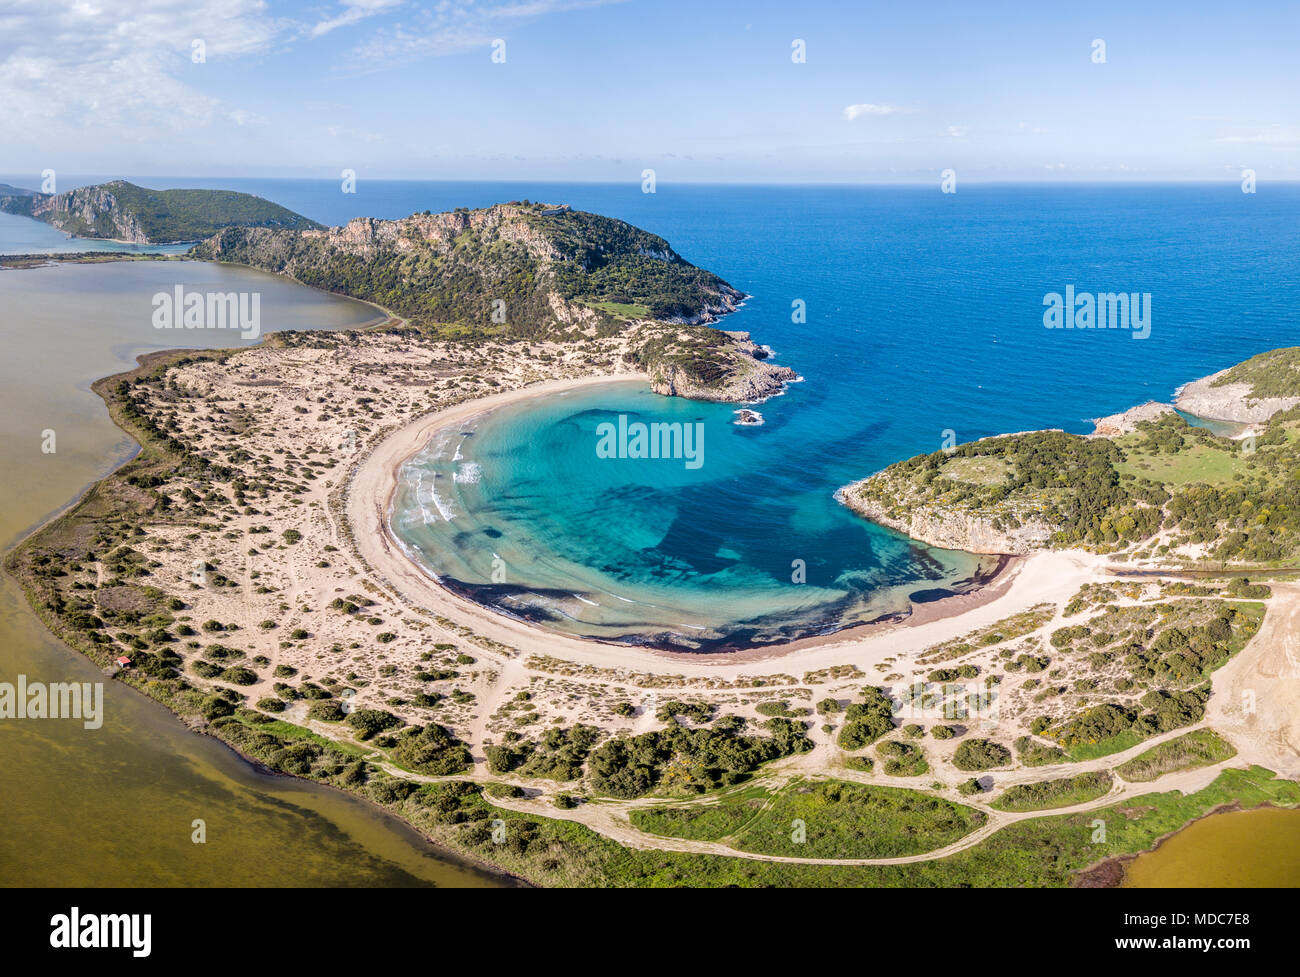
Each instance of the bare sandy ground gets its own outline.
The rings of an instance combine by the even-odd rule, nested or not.
[[[1290,779],[1300,777],[1300,583],[1272,583],[1274,595],[1260,630],[1247,647],[1213,675],[1214,694],[1207,706],[1207,722],[1236,745],[1241,759],[1263,765]]]

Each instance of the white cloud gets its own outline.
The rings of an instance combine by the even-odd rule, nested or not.
[[[354,141],[373,143],[382,141],[384,137],[377,133],[339,125],[330,125],[326,127],[327,133],[333,138],[342,138]]]
[[[964,140],[970,131],[968,126],[956,125],[949,125],[946,130],[949,137],[958,140]]]
[[[254,116],[237,108],[224,108],[219,99],[203,94],[181,79],[187,71],[203,71],[204,65],[191,62],[192,42],[202,40],[207,61],[269,50],[286,25],[268,16],[263,0],[94,0],[10,0],[0,32],[0,129],[11,131],[34,127],[43,145],[53,145],[61,139],[84,139],[86,132],[115,127],[124,138],[140,142],[153,130],[174,130],[223,118],[242,126]]]
[[[859,103],[846,106],[842,111],[843,118],[848,121],[853,121],[860,117],[869,115],[880,116],[902,113],[911,111],[903,107],[890,105],[869,103]]]
[[[1217,143],[1236,144],[1252,144],[1285,147],[1292,147],[1300,144],[1300,130],[1279,124],[1274,124],[1263,130],[1247,134],[1237,134],[1220,137],[1213,141]]]
[[[364,72],[389,68],[417,59],[462,53],[477,48],[487,49],[496,38],[504,37],[509,29],[523,22],[546,15],[621,3],[625,0],[516,0],[493,4],[484,4],[469,0],[443,0],[432,7],[420,9],[411,24],[398,23],[388,28],[380,28],[351,53],[349,69]]]
[[[319,37],[341,27],[349,26],[369,17],[389,11],[402,4],[404,0],[347,0],[339,13],[328,19],[318,22],[309,31],[310,37]]]

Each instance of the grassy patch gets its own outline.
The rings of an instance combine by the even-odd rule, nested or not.
[[[1033,811],[1074,805],[1103,797],[1110,789],[1114,780],[1108,771],[1093,771],[1071,777],[1015,785],[1006,789],[1003,794],[990,804],[995,809],[1014,812]]]
[[[903,856],[933,850],[953,842],[985,823],[985,815],[976,810],[914,790],[831,781],[797,783],[774,796],[766,809],[741,833],[734,846],[755,853],[814,858],[866,858]]]
[[[1221,762],[1236,755],[1236,750],[1211,729],[1200,729],[1160,744],[1115,768],[1117,773],[1125,780],[1132,782],[1150,782],[1167,773],[1179,770],[1188,770]]]
[[[765,788],[754,787],[729,794],[718,803],[683,806],[669,806],[633,809],[630,813],[631,824],[639,830],[654,834],[692,840],[717,841],[736,832],[755,816],[771,795]]]
[[[1013,470],[1011,465],[1002,458],[986,456],[974,456],[970,457],[954,457],[938,470],[945,477],[955,481],[984,486],[998,485],[1007,481]]]
[[[1216,443],[1199,443],[1175,453],[1152,452],[1133,450],[1128,453],[1127,460],[1114,466],[1119,473],[1153,480],[1172,487],[1180,487],[1196,483],[1222,485],[1231,483],[1235,474],[1246,472],[1249,458],[1238,448],[1233,450]]]
[[[1125,751],[1139,744],[1145,737],[1130,729],[1113,736],[1106,737],[1094,743],[1079,743],[1071,746],[1068,751],[1068,760],[1077,762],[1094,759]]]

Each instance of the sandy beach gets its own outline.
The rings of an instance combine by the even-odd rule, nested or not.
[[[759,663],[795,669],[818,669],[846,663],[871,666],[888,655],[905,654],[960,635],[1045,600],[1066,599],[1083,583],[1098,578],[1104,562],[1080,553],[1039,553],[1030,557],[1008,560],[996,577],[971,592],[912,607],[912,612],[896,621],[862,625],[836,633],[733,654],[704,655],[680,653],[575,638],[537,628],[494,612],[441,587],[405,553],[391,531],[388,517],[402,464],[426,445],[437,432],[489,411],[527,399],[612,382],[647,379],[641,374],[558,380],[486,397],[425,416],[388,435],[357,467],[346,493],[345,514],[353,529],[357,552],[371,571],[424,611],[463,623],[486,637],[525,652],[558,657],[598,667],[735,679]]]

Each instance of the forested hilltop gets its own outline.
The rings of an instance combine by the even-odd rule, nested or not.
[[[745,296],[719,277],[686,261],[662,238],[618,219],[525,201],[434,214],[427,212],[398,220],[354,219],[345,226],[318,230],[228,227],[192,249],[191,257],[237,263],[288,276],[308,285],[376,303],[430,335],[570,340],[626,336],[628,360],[648,372],[657,391],[704,399],[751,400],[775,394],[795,374],[762,361],[764,354],[745,334],[724,332],[708,325],[734,310]]]
[[[1300,552],[1300,407],[1286,405],[1300,403],[1299,348],[1266,353],[1197,384],[1222,391],[1229,384],[1239,386],[1243,403],[1258,411],[1262,397],[1271,398],[1269,415],[1233,440],[1192,425],[1166,405],[1146,405],[1116,419],[1112,431],[1085,437],[1052,430],[996,437],[908,459],[841,490],[841,499],[857,512],[930,543],[983,552],[1025,553],[1035,549],[1080,546],[1106,552],[1126,551],[1136,558],[1227,563],[1274,563],[1294,560]]]
[[[199,189],[152,190],[119,180],[103,184],[75,189],[58,195],[38,193],[8,186],[0,188],[0,211],[38,219],[76,237],[120,240],[140,244],[156,244],[194,241],[208,237],[227,226],[252,226],[294,229],[319,228],[317,223],[258,196],[231,191]]]

